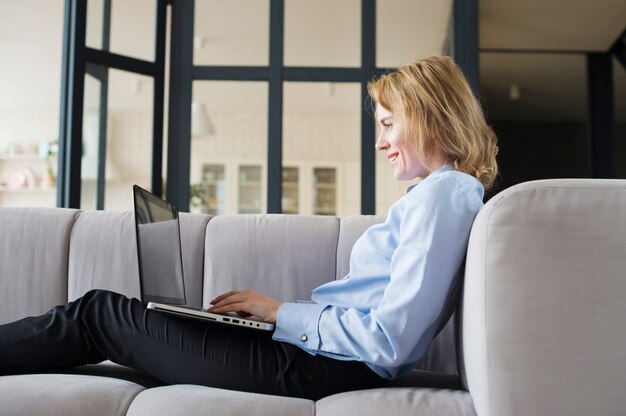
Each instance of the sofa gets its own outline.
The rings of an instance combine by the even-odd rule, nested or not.
[[[70,369],[62,373],[0,376],[0,415],[124,415],[133,416],[156,415],[440,415],[512,416],[517,415],[626,415],[626,180],[561,179],[530,182],[514,186],[492,197],[478,215],[473,226],[467,252],[464,284],[458,307],[415,370],[381,388],[330,395],[318,401],[238,392],[193,385],[166,385],[140,372],[109,362]],[[331,279],[340,279],[346,274],[351,246],[366,228],[385,219],[380,216],[331,217],[323,216],[263,215],[215,216],[181,213],[181,234],[187,303],[203,307],[215,295],[231,289],[256,288],[282,300],[306,299],[311,289]],[[64,208],[0,208],[0,324],[46,312],[50,307],[70,301],[93,288],[113,290],[134,298],[140,296],[133,212],[78,211]]]

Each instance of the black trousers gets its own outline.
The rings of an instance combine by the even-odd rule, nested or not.
[[[271,333],[186,319],[149,310],[139,301],[110,291],[95,290],[66,305],[58,306],[41,316],[26,318],[0,327],[0,375],[55,371],[108,360],[142,371],[168,384],[182,383],[203,385],[234,390],[306,398],[315,400],[337,392],[377,387],[385,382],[363,363],[352,361],[340,361],[321,356],[313,356],[293,345],[272,340]]]

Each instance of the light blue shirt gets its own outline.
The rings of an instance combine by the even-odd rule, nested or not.
[[[448,165],[444,165],[411,189],[390,208],[386,221],[368,229],[355,244],[351,253],[349,274],[342,280],[332,281],[313,290],[310,302],[283,303],[279,308],[274,339],[296,345],[312,354],[319,354],[337,359],[362,361],[381,377],[393,378],[412,368],[427,350],[446,316],[444,312],[455,299],[450,299],[449,294],[460,276],[473,220],[483,204],[483,187],[474,177],[454,170]]]

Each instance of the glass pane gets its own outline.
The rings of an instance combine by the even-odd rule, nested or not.
[[[87,11],[86,34],[85,44],[88,47],[96,49],[103,49],[102,39],[103,41],[104,13],[104,6],[105,0],[89,0],[87,3]]]
[[[56,203],[55,177],[57,166],[57,141],[59,129],[59,103],[61,71],[61,45],[63,26],[63,1],[39,1],[36,6],[31,2],[2,2],[0,17],[0,54],[2,61],[0,68],[0,206],[37,206],[54,207]]]
[[[156,12],[157,0],[136,0],[132,1],[124,0],[112,0],[111,21],[111,51],[120,54],[149,61],[154,61],[155,55],[156,33]]]
[[[319,66],[342,67],[357,67],[361,65],[361,0],[318,0],[314,1],[304,0],[285,0],[284,61],[286,66]]]
[[[299,178],[299,167],[283,167],[282,181],[283,179],[282,188],[282,212],[285,214],[297,214],[299,211],[299,195],[300,191]]]
[[[286,82],[284,86],[283,153],[283,165],[300,167],[300,186],[302,190],[299,201],[299,213],[306,215],[321,213],[326,209],[330,211],[333,205],[337,216],[355,215],[360,213],[360,118],[361,112],[360,85],[355,83],[324,83]],[[330,195],[330,184],[320,180],[334,177],[335,199],[334,204]],[[328,186],[328,190],[323,191],[326,204],[319,205],[321,196],[320,189]],[[318,188],[316,184],[324,185]],[[330,174],[331,169],[335,174]]]
[[[615,115],[614,134],[614,145],[616,157],[615,162],[615,170],[616,178],[626,179],[626,69],[624,65],[619,62],[616,58],[613,58],[614,90]]]
[[[246,212],[266,212],[266,178],[265,167],[267,156],[267,120],[268,90],[266,82],[196,81],[193,86],[191,163],[190,169],[191,189],[198,190],[197,199],[207,201],[208,206],[194,205],[192,198],[191,212],[206,212],[218,214],[234,214]],[[207,187],[211,180],[220,181],[213,188]],[[217,173],[218,168],[210,168],[214,173],[208,173],[207,167],[219,167],[221,173]]]
[[[480,91],[491,123],[498,137],[500,151],[498,157],[501,174],[495,190],[500,190],[520,182],[539,179],[589,176],[587,126],[587,98],[586,55],[563,55],[500,53],[481,53]]]
[[[194,48],[194,65],[253,65],[266,66],[269,61],[269,0],[195,0]]]
[[[154,80],[150,77],[112,69],[109,73],[108,121],[111,127],[107,136],[106,165],[105,210],[132,210],[132,185],[137,184],[147,189],[151,188],[152,148],[153,138],[152,133],[154,85]]]
[[[263,201],[263,178],[261,166],[255,165],[241,165],[239,169],[238,196],[238,214],[258,214],[262,212],[263,208],[262,199]]]
[[[157,0],[111,0],[110,21],[110,44],[109,51],[119,54],[154,62],[156,37],[156,14]],[[103,33],[106,1],[102,0],[89,0],[87,6],[86,46],[97,49],[103,49]]]
[[[452,0],[386,0],[377,3],[376,12],[376,66],[381,67],[396,67],[410,62],[421,55],[438,55],[447,53],[448,36],[452,13]]]

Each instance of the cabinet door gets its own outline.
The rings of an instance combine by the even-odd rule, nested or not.
[[[263,208],[263,180],[262,167],[258,165],[239,165],[239,171],[238,194],[238,214],[258,214],[262,212]]]
[[[300,209],[300,200],[299,196],[300,188],[299,184],[300,176],[298,167],[290,167],[284,166],[282,176],[283,180],[282,189],[282,212],[285,214],[298,214]]]
[[[226,196],[226,191],[225,170],[224,165],[218,164],[207,164],[202,166],[202,180],[197,197],[192,186],[192,203],[199,203],[203,213],[207,213],[211,215],[220,215],[225,214]],[[196,197],[200,201],[195,201]]]
[[[337,169],[333,167],[317,167],[313,169],[313,213],[316,215],[336,215],[337,211]]]

